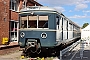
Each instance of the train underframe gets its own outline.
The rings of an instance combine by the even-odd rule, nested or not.
[[[61,44],[57,46],[53,47],[40,47],[40,43],[32,43],[32,47],[31,45],[27,45],[23,50],[22,55],[28,57],[33,57],[34,56],[35,58],[35,55],[45,54],[46,55],[52,54],[53,55],[59,54],[59,51],[69,46],[80,39],[80,37],[75,39],[71,41],[70,41],[67,43]],[[31,44],[31,43],[30,42],[30,44]],[[35,44],[35,45],[34,46],[34,44]]]

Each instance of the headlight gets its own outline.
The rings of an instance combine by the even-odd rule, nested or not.
[[[20,36],[23,38],[25,35],[25,33],[23,32],[21,32]]]
[[[46,33],[42,33],[41,36],[43,38],[47,38],[47,34]]]

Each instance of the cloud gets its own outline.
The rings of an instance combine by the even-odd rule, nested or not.
[[[82,3],[90,3],[90,0],[86,0]]]
[[[74,12],[71,10],[69,10],[69,12]]]
[[[78,19],[83,18],[90,18],[90,16],[86,15],[81,16],[79,15],[75,15],[73,16],[68,17],[70,18],[74,18]]]
[[[76,10],[78,11],[86,8],[89,6],[86,4],[80,4],[76,5],[75,11]]]
[[[58,7],[53,7],[56,9],[60,12],[64,12],[66,10],[62,7],[56,6]]]
[[[83,9],[83,12],[88,13],[90,13],[90,10],[84,11]]]
[[[52,0],[54,1],[50,0],[36,0],[43,5],[44,4],[51,6],[49,7],[60,6],[66,6],[64,5],[68,6],[67,5],[73,6],[71,5],[75,6],[75,10],[81,10],[87,8],[89,6],[86,4],[90,3],[90,0]]]
[[[83,23],[87,23],[87,21],[83,21]]]
[[[90,2],[90,0],[53,0],[53,1],[52,0],[36,0],[41,3],[50,4],[54,6],[54,5],[77,5],[77,4],[81,4],[81,3],[89,3]],[[53,5],[53,4],[55,4]]]

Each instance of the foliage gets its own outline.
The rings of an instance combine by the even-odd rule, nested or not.
[[[84,23],[82,27],[82,29],[89,25],[89,23]]]

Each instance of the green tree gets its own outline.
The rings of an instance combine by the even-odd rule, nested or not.
[[[82,27],[82,29],[89,25],[89,23],[84,23]]]

